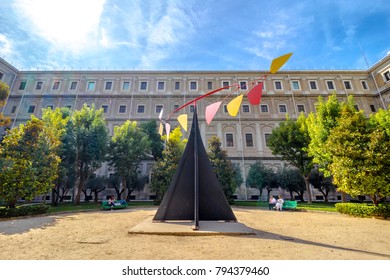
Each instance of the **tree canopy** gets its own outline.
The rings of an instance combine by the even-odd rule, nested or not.
[[[312,200],[309,179],[310,170],[312,169],[313,165],[312,157],[307,152],[310,141],[310,139],[307,128],[305,116],[301,114],[296,121],[289,119],[280,123],[279,127],[273,129],[271,136],[270,136],[268,145],[274,155],[279,155],[292,166],[298,168],[305,180],[309,198],[308,200],[310,204]]]
[[[83,108],[79,111],[75,111],[72,117],[75,129],[77,175],[78,181],[77,192],[73,203],[78,204],[80,201],[81,193],[84,187],[84,185],[89,176],[95,172],[99,168],[106,159],[109,138],[108,131],[103,115],[103,109],[96,110],[93,104],[91,108],[84,104]]]
[[[136,178],[138,178],[139,165],[144,157],[150,153],[151,143],[148,136],[138,126],[136,122],[132,122],[128,120],[120,126],[115,127],[113,135],[110,142],[108,156],[108,164],[115,170],[116,174],[122,178],[122,186],[130,192],[136,188]]]
[[[250,166],[246,180],[246,186],[251,188],[255,188],[259,189],[260,193],[260,198],[265,188],[267,191],[267,197],[269,197],[269,194],[273,189],[278,188],[278,183],[277,176],[274,171],[271,167],[266,167],[262,162],[258,161]]]
[[[6,201],[9,207],[14,207],[18,199],[23,198],[29,200],[39,195],[47,193],[53,186],[53,181],[57,178],[60,159],[56,153],[60,142],[57,136],[49,129],[45,125],[43,121],[33,116],[30,120],[16,128],[12,129],[5,137],[0,147],[0,199]]]
[[[181,128],[178,126],[171,132],[168,142],[165,135],[161,138],[167,142],[162,153],[162,158],[157,160],[156,164],[153,167],[151,181],[150,186],[150,190],[156,192],[156,201],[161,201],[163,198],[176,171],[179,162],[182,156],[187,140],[182,138]]]
[[[226,151],[222,149],[220,139],[217,137],[211,137],[209,140],[209,150],[208,155],[215,174],[229,203],[233,203],[233,195],[243,180],[239,169],[234,167],[234,166],[230,160],[228,160],[227,153]]]
[[[362,111],[356,112],[351,112],[345,105],[341,111],[341,116],[339,120],[339,125],[332,130],[326,144],[326,149],[332,156],[332,162],[329,167],[339,191],[343,191],[353,196],[363,195],[368,194],[376,206],[382,198],[390,195],[390,140],[389,127],[390,111],[380,110],[377,114],[371,115],[370,119],[367,119]]]

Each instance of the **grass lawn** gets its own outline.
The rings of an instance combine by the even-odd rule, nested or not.
[[[298,204],[297,209],[300,210],[315,210],[333,212],[337,212],[336,208],[335,207],[335,203],[333,202],[323,203],[325,202],[314,202],[310,204],[306,202],[302,202],[298,201]],[[233,205],[234,206],[240,206],[255,207],[268,208],[268,202],[264,201],[235,201]]]
[[[81,201],[79,205],[74,205],[69,202],[65,202],[67,203],[62,203],[57,206],[51,206],[48,212],[50,213],[69,212],[67,211],[74,212],[84,211],[95,210],[101,210],[102,208],[102,203],[100,202],[97,203],[93,202],[82,202]],[[153,201],[132,201],[128,202],[129,207],[137,207],[154,206]]]

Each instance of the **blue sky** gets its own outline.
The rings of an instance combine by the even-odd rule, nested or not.
[[[19,68],[60,69],[118,69],[223,70],[267,70],[272,59],[286,53],[295,53],[283,69],[367,69],[360,47],[361,45],[370,66],[390,52],[390,0],[312,0],[308,1],[254,0],[184,0],[180,1],[146,0],[0,0],[0,56]]]

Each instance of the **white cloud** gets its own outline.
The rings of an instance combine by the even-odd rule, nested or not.
[[[38,0],[14,0],[14,7],[19,15],[21,24],[25,26],[23,27],[36,35],[49,42],[56,48],[69,51],[76,53],[91,48],[98,40],[98,35],[100,17],[106,0]]]
[[[12,50],[13,48],[11,43],[5,35],[1,34],[0,35],[0,46],[1,54],[5,56],[5,57],[10,56],[13,52]]]

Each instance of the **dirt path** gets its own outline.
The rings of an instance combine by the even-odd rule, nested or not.
[[[279,212],[254,209],[234,208],[235,215],[241,223],[255,230],[256,234],[251,236],[171,236],[137,235],[128,234],[128,230],[156,213],[155,207],[145,209],[135,209],[82,213],[6,221],[0,221],[0,259],[5,260],[35,259],[86,260],[101,259],[128,260],[132,259],[175,260],[207,259],[211,260],[244,259],[291,260],[295,259],[304,260],[325,260],[348,259],[356,260],[377,259],[390,259],[390,220],[354,218],[336,213],[306,212]]]

